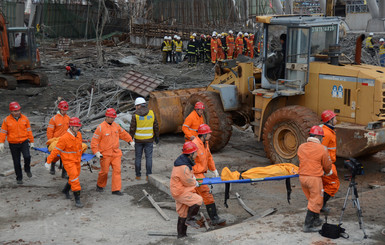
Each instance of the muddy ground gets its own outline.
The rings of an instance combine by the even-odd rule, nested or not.
[[[232,184],[231,197],[228,201],[229,209],[224,206],[224,185],[212,186],[219,214],[227,219],[227,227],[216,227],[214,231],[206,232],[204,228],[196,230],[188,229],[189,238],[178,240],[172,236],[150,236],[149,233],[159,232],[166,233],[176,232],[177,213],[172,209],[163,209],[171,221],[165,221],[144,196],[142,189],[147,191],[158,202],[173,202],[172,198],[144,180],[135,181],[134,164],[134,152],[122,141],[121,146],[124,153],[122,161],[122,190],[125,195],[121,197],[110,195],[110,176],[105,192],[99,194],[95,190],[97,171],[91,172],[84,165],[80,178],[84,208],[80,209],[76,208],[73,200],[66,200],[60,191],[66,182],[58,173],[53,177],[44,167],[45,155],[32,150],[33,177],[29,179],[25,176],[23,185],[17,185],[13,173],[0,177],[0,244],[284,244],[385,244],[385,209],[385,174],[379,171],[385,167],[384,160],[385,152],[381,152],[369,157],[358,159],[365,165],[365,175],[357,177],[359,199],[363,212],[365,229],[370,238],[363,240],[363,233],[359,228],[356,211],[349,198],[342,224],[350,235],[349,239],[330,240],[317,234],[304,234],[301,230],[305,215],[306,201],[297,178],[291,181],[293,192],[290,206],[286,200],[286,190],[284,181],[263,182],[251,184]],[[74,48],[65,54],[57,53],[52,49],[43,54],[43,69],[49,75],[49,86],[42,88],[35,88],[25,84],[12,91],[0,90],[0,118],[3,119],[8,113],[8,102],[17,101],[21,104],[23,113],[30,117],[34,133],[37,137],[37,146],[43,147],[45,140],[45,124],[55,111],[53,104],[59,95],[71,101],[80,85],[99,81],[112,82],[131,69],[164,80],[163,87],[179,88],[205,85],[213,79],[212,65],[200,64],[195,68],[188,68],[187,64],[171,65],[159,64],[160,52],[148,49],[140,49],[126,45],[106,49],[106,64],[100,68],[95,68],[94,57],[82,58],[78,65],[84,74],[77,80],[66,79],[64,75],[65,70],[63,64],[77,61],[82,48]],[[240,131],[234,127],[230,143],[220,152],[213,155],[219,172],[226,166],[233,170],[242,171],[253,167],[270,165],[263,151],[263,145],[253,137],[251,129]],[[153,173],[165,178],[169,178],[173,162],[180,153],[184,135],[178,134],[161,135],[160,143],[154,147],[153,166]],[[338,224],[349,181],[344,181],[344,175],[349,173],[341,160],[336,164],[342,185],[335,198],[329,201],[332,210],[328,222]],[[259,213],[271,208],[276,208],[278,212],[258,220],[245,221],[250,215],[239,204],[234,194],[238,192],[242,199],[250,208]],[[5,174],[14,168],[7,143],[6,152],[0,155],[0,173]],[[140,63],[136,65],[117,66],[107,60],[121,58],[125,56],[136,56]],[[84,137],[90,139],[93,134],[85,132]],[[378,188],[370,189],[368,184],[377,184]]]

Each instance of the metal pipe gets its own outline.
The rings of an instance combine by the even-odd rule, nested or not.
[[[282,5],[280,0],[273,0],[272,3],[274,11],[275,9],[276,14],[280,14],[280,15],[284,14]]]
[[[365,39],[365,36],[366,35],[362,34],[357,38],[356,42],[356,46],[355,59],[355,63],[356,65],[360,65],[361,63],[361,55],[362,43]]]
[[[369,11],[373,19],[379,17],[379,8],[377,4],[377,1],[375,0],[367,0],[367,5],[369,9]]]
[[[285,10],[285,14],[293,14],[293,0],[288,0],[284,1]]]
[[[326,13],[326,0],[319,0],[320,7],[321,9],[323,14],[325,15]]]
[[[383,1],[378,1],[379,14],[379,18],[385,18],[385,1],[381,0]]]

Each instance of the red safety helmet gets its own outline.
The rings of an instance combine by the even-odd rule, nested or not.
[[[21,107],[18,102],[11,102],[9,105],[9,110],[12,111],[16,111],[21,109]]]
[[[69,109],[69,106],[67,102],[65,101],[61,101],[58,105],[58,109],[66,111]]]
[[[69,71],[71,70],[71,67],[70,66],[66,66],[66,70]]]
[[[324,136],[324,132],[322,128],[319,126],[313,126],[310,130],[310,134],[322,136]]]
[[[198,129],[198,135],[202,135],[212,133],[212,131],[208,125],[206,124],[201,124]]]
[[[194,109],[200,109],[204,110],[205,108],[203,103],[201,102],[196,102]]]
[[[183,148],[182,150],[183,154],[191,154],[197,151],[198,149],[195,143],[194,143],[190,141],[191,142],[188,142],[184,143]]]
[[[115,118],[117,117],[117,113],[116,113],[115,109],[111,108],[108,108],[106,111],[105,116],[108,117]]]
[[[82,126],[81,123],[80,119],[76,117],[72,117],[71,119],[70,117],[69,126],[81,127]]]
[[[322,121],[325,123],[329,121],[335,117],[336,117],[336,115],[333,111],[329,110],[325,110],[321,115]]]

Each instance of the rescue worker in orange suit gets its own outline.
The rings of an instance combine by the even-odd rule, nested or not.
[[[121,191],[121,159],[122,153],[118,146],[120,146],[119,139],[121,139],[129,143],[133,144],[133,140],[129,133],[128,133],[123,129],[116,123],[114,121],[117,116],[116,111],[112,108],[107,108],[105,115],[105,121],[100,124],[96,129],[93,135],[91,142],[91,148],[96,157],[100,159],[100,166],[101,168],[99,172],[98,177],[96,188],[96,192],[103,192],[105,187],[107,183],[109,168],[112,167],[112,179],[111,188],[112,194],[120,196],[124,194]]]
[[[20,112],[21,106],[16,102],[11,102],[9,105],[10,115],[6,117],[3,121],[0,132],[0,153],[4,152],[4,145],[5,139],[7,139],[11,153],[13,161],[17,184],[23,184],[23,178],[21,164],[21,154],[23,155],[24,161],[24,170],[29,178],[33,177],[32,176],[30,164],[31,160],[30,152],[30,148],[34,148],[34,139],[31,128],[30,123],[28,118]]]
[[[194,158],[196,157],[197,147],[193,142],[186,142],[183,146],[182,154],[175,160],[170,180],[170,192],[176,203],[176,210],[178,214],[177,233],[177,237],[180,238],[186,237],[187,225],[196,228],[200,228],[195,219],[195,215],[197,215],[202,204],[202,197],[196,193],[195,187],[199,186],[199,183],[197,182],[192,169],[195,164]]]
[[[134,101],[136,110],[130,124],[130,135],[134,137],[135,141],[135,167],[136,179],[139,180],[141,179],[141,160],[144,151],[146,162],[146,180],[148,180],[148,176],[152,174],[152,165],[153,143],[154,141],[157,145],[159,142],[159,127],[158,122],[153,111],[149,109],[146,102],[144,98],[139,97]]]
[[[307,212],[303,228],[303,232],[316,232],[320,229],[316,227],[319,226],[323,223],[319,216],[320,211],[323,205],[323,192],[322,177],[324,174],[329,176],[333,173],[332,168],[332,164],[327,150],[325,146],[321,144],[324,133],[321,127],[317,126],[313,126],[310,130],[310,137],[307,138],[307,142],[300,145],[297,153],[299,160],[299,179],[304,193],[308,201]]]
[[[243,33],[241,32],[239,32],[235,42],[236,48],[234,55],[234,58],[237,58],[238,56],[243,54],[244,48],[244,44]]]
[[[250,56],[248,57],[253,58],[254,56],[254,36],[255,35],[251,34],[249,35],[248,36],[248,37],[245,37],[246,45],[247,47],[246,56]],[[244,35],[246,36],[246,34]]]
[[[209,147],[209,141],[211,137],[212,132],[210,128],[207,124],[201,124],[198,129],[198,137],[195,137],[192,141],[198,147],[197,154],[195,161],[196,164],[193,167],[194,174],[196,178],[205,178],[205,172],[206,174],[208,169],[214,173],[215,177],[219,177],[219,174],[215,166],[215,163],[211,154]],[[209,187],[207,185],[203,185],[196,188],[197,192],[203,199],[204,204],[206,205],[207,211],[213,225],[222,224],[227,220],[220,218],[217,214],[217,209],[215,203],[214,198],[210,191]]]
[[[216,35],[215,32],[212,36],[210,44],[211,52],[211,60],[212,64],[215,64],[219,57],[218,48],[218,40]]]
[[[234,52],[235,48],[235,37],[233,35],[233,31],[231,30],[230,29],[229,34],[226,38],[227,54],[227,59],[233,59]]]
[[[205,108],[203,103],[201,102],[196,102],[194,109],[188,116],[185,120],[182,127],[182,130],[185,135],[185,141],[191,141],[196,137],[198,136],[198,129],[200,125],[204,123],[203,112]]]
[[[58,138],[65,134],[67,131],[69,127],[69,122],[70,118],[67,114],[69,107],[68,103],[65,101],[61,101],[58,105],[59,110],[56,115],[51,118],[48,125],[47,132],[47,139],[49,140],[53,138]],[[55,173],[55,163],[61,158],[57,157],[56,161],[54,160],[51,164],[50,174],[54,175]],[[62,166],[62,162],[60,159],[60,163],[59,170],[61,167],[62,171],[62,178],[66,178],[67,176],[65,169]]]
[[[62,192],[67,197],[65,198],[70,199],[69,190],[71,189],[74,195],[75,199],[75,206],[79,208],[84,207],[80,200],[80,195],[81,187],[79,179],[81,168],[82,144],[82,134],[79,132],[81,125],[80,119],[76,117],[71,117],[69,123],[69,128],[65,134],[61,136],[54,150],[50,154],[47,158],[47,162],[45,163],[45,167],[50,171],[50,165],[53,161],[59,154],[63,164],[63,165],[69,177],[69,178]]]
[[[217,55],[218,55],[217,59],[220,60],[224,60],[225,58],[224,49],[221,39],[222,41],[222,36],[223,35],[219,34],[217,36],[218,51]]]
[[[322,120],[324,124],[322,127],[324,132],[324,137],[322,141],[322,144],[327,147],[328,152],[332,163],[332,175],[328,176],[323,176],[322,178],[324,190],[324,194],[323,205],[321,212],[329,212],[329,208],[326,207],[326,204],[330,197],[334,197],[338,190],[340,185],[340,181],[339,180],[338,175],[335,164],[336,158],[336,145],[337,147],[336,138],[336,133],[334,128],[337,123],[336,115],[333,111],[329,110],[325,110],[321,115]]]

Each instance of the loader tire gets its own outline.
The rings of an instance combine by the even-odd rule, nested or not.
[[[192,94],[187,101],[184,112],[184,118],[186,118],[193,110],[196,102],[200,101],[204,103],[205,107],[204,114],[204,122],[209,125],[212,131],[211,137],[209,143],[210,149],[212,152],[216,152],[220,150],[226,146],[232,134],[232,123],[231,114],[224,112],[221,100],[220,95],[214,92],[205,91]]]
[[[295,105],[293,106],[288,106],[277,110],[270,115],[265,124],[263,130],[263,142],[265,151],[268,158],[274,163],[289,163],[298,164],[297,150],[300,144],[304,143],[309,135],[310,128],[315,125],[319,125],[320,121],[316,114],[311,110],[301,106]]]
[[[10,90],[15,90],[18,84],[16,78],[10,75],[0,75],[0,88],[2,88]]]

